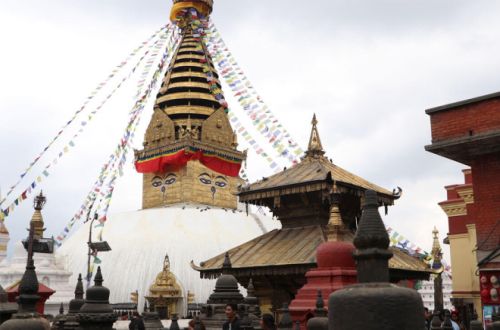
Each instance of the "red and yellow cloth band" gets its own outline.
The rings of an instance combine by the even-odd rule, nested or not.
[[[242,160],[233,160],[221,157],[217,155],[205,152],[201,150],[182,149],[177,151],[164,153],[145,159],[136,161],[135,166],[138,173],[150,173],[163,172],[169,168],[174,170],[186,166],[187,162],[193,160],[197,160],[208,168],[221,174],[233,177],[237,177],[241,168]]]

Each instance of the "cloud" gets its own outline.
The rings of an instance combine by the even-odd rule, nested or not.
[[[418,245],[430,249],[432,228],[436,225],[444,236],[448,220],[436,204],[445,198],[444,185],[462,182],[460,165],[425,152],[423,146],[430,143],[430,121],[424,109],[498,90],[500,21],[496,17],[500,3],[488,1],[376,1],[347,0],[306,2],[302,1],[249,1],[217,0],[213,17],[228,46],[262,97],[297,141],[305,148],[308,138],[312,113],[318,114],[320,134],[328,155],[339,165],[389,189],[401,185],[406,193],[390,211],[387,222]],[[0,183],[4,192],[78,108],[91,91],[128,53],[168,20],[169,2],[162,0],[144,2],[119,0],[23,1],[5,0],[0,13],[0,39],[4,45],[0,54],[0,153]],[[45,213],[48,233],[56,235],[77,209],[97,176],[100,167],[118,141],[132,102],[133,81],[95,120],[77,144],[78,148],[62,160],[43,188],[49,199]],[[113,212],[140,208],[141,178],[128,163],[125,176],[120,180],[112,206]],[[31,206],[25,205],[7,221],[14,242],[27,234],[24,230],[31,215]],[[271,174],[266,163],[250,152],[248,169],[252,179]],[[151,113],[150,108],[137,135],[136,147],[140,147],[145,126]]]

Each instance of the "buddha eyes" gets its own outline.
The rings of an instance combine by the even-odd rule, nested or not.
[[[227,181],[224,177],[220,176],[217,176],[215,179],[215,185],[221,188],[223,188],[227,186]]]
[[[176,175],[174,174],[168,174],[163,180],[160,176],[155,176],[152,180],[152,186],[156,188],[157,188],[164,185],[170,185],[176,182]]]
[[[204,177],[200,177],[199,179],[201,183],[209,185],[211,184],[211,179],[206,178]]]
[[[162,184],[162,179],[159,177],[157,176],[152,179],[152,186],[155,187],[160,187]]]
[[[223,188],[227,186],[227,181],[224,177],[220,176],[215,177],[215,179],[211,179],[213,178],[209,175],[210,174],[204,173],[199,176],[200,183],[207,185],[212,185],[216,186],[220,188]]]
[[[176,182],[176,176],[174,175],[168,175],[165,180],[165,184],[168,185],[170,185]]]
[[[217,181],[219,182],[215,182],[215,185],[222,188],[226,186],[227,184],[226,182],[222,181]]]

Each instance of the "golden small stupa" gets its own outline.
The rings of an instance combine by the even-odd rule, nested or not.
[[[177,307],[178,303],[182,301],[182,290],[175,275],[170,270],[170,263],[168,255],[166,255],[164,260],[163,269],[156,277],[155,282],[151,285],[149,290],[150,292],[146,298],[149,304],[151,311],[158,313],[161,319],[169,319],[172,315],[177,313],[178,309]]]

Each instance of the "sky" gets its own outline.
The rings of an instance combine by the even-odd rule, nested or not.
[[[414,243],[427,250],[431,248],[433,226],[438,227],[442,239],[447,231],[447,218],[437,203],[446,199],[445,185],[463,182],[462,165],[426,152],[424,146],[431,143],[430,122],[425,109],[498,91],[500,84],[500,22],[496,15],[500,10],[500,2],[453,0],[378,0],[319,0],[314,2],[290,0],[215,0],[213,19],[228,47],[265,102],[298,143],[305,148],[308,140],[312,115],[316,113],[319,121],[318,128],[327,156],[340,166],[388,189],[403,187],[403,195],[383,218],[386,223]],[[4,194],[29,164],[82,104],[91,91],[137,46],[168,21],[171,2],[164,0],[72,0],[66,1],[2,0],[0,7],[0,147],[0,185]],[[118,142],[134,99],[134,86],[138,82],[131,79],[129,84],[119,91],[86,129],[74,148],[62,158],[42,187],[48,199],[44,214],[48,235],[57,235],[83,202],[101,167]],[[141,209],[141,176],[136,174],[130,158],[124,176],[120,178],[110,213]],[[31,202],[25,202],[6,221],[13,243],[24,237],[32,211]],[[255,180],[272,173],[263,160],[250,151],[247,165],[250,178]],[[141,146],[143,133],[152,111],[151,105],[143,118],[140,131],[134,144],[138,150]],[[45,165],[58,153],[56,149],[40,162]],[[236,113],[239,105],[228,97]],[[29,180],[20,186],[27,188]]]

